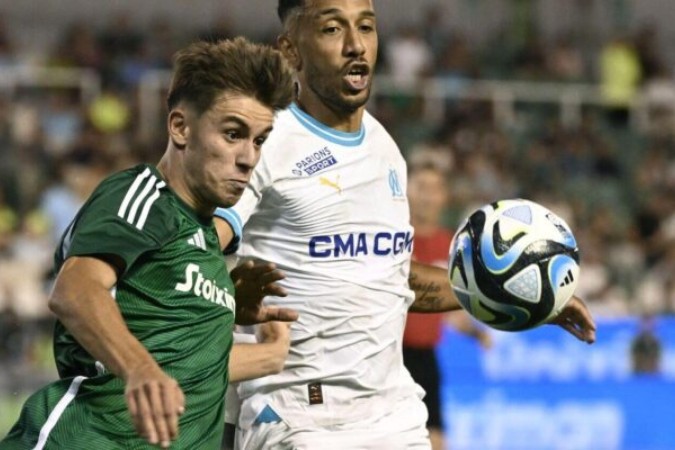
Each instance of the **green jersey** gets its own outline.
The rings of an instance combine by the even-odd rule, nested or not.
[[[186,397],[186,412],[180,419],[180,437],[171,448],[219,448],[223,426],[223,403],[227,382],[227,369],[234,322],[234,288],[223,258],[212,219],[200,217],[171,191],[153,166],[141,165],[112,176],[103,181],[82,208],[64,235],[56,254],[56,270],[71,256],[91,256],[124,264],[112,293],[130,331],[149,351],[165,372],[177,380]],[[50,434],[55,448],[78,448],[78,438],[84,439],[82,448],[142,448],[146,445],[134,430],[124,397],[124,382],[110,373],[81,346],[61,323],[57,322],[54,337],[54,351],[58,372],[63,380],[80,380],[70,406],[81,409],[75,421],[79,427],[86,422],[86,428],[75,434],[65,431],[74,424],[62,425],[57,421]]]

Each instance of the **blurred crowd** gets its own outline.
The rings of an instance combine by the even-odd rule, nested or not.
[[[400,94],[378,93],[371,102],[376,115],[393,134],[411,164],[432,162],[442,168],[449,182],[449,200],[444,223],[451,229],[471,209],[499,198],[524,197],[543,203],[566,219],[575,231],[581,249],[582,267],[579,293],[599,316],[675,314],[675,141],[675,81],[658,45],[658,30],[650,26],[616,36],[590,49],[574,34],[545,38],[533,28],[526,33],[501,33],[478,45],[439,24],[440,11],[430,10],[421,23],[406,24],[382,38],[378,72],[402,88]],[[159,19],[141,28],[128,15],[120,14],[99,30],[86,23],[72,23],[51,47],[46,47],[37,64],[54,68],[89,68],[101,78],[101,95],[84,103],[79,89],[21,88],[0,92],[0,361],[21,362],[34,356],[35,341],[50,333],[51,319],[45,304],[51,278],[52,255],[61,234],[93,187],[108,173],[143,161],[154,162],[166,146],[161,126],[157,135],[147,136],[138,131],[139,85],[149,71],[170,68],[172,52],[193,39],[217,39],[236,35],[236,28],[224,20],[206,30],[189,30]],[[572,128],[561,123],[556,105],[516,105],[516,120],[507,126],[495,119],[493,107],[486,101],[447,99],[442,119],[431,122],[424,117],[424,98],[414,89],[431,77],[457,89],[478,79],[520,80],[533,82],[590,83],[598,85],[605,102],[600,106],[584,108],[581,124]],[[0,16],[0,70],[37,63],[33,54],[28,62]],[[637,97],[649,99],[650,127],[635,130],[630,121],[630,108]],[[253,38],[272,42],[273,32]]]

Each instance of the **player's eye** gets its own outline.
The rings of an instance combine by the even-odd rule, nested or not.
[[[330,35],[335,34],[339,32],[339,27],[337,26],[327,26],[323,28],[322,31],[324,34],[328,34]]]
[[[241,135],[238,131],[234,130],[226,130],[222,133],[227,139],[228,140],[233,141],[237,140],[241,138]]]
[[[267,136],[263,136],[256,138],[254,141],[254,145],[259,148],[262,147],[262,146],[267,139]]]
[[[362,24],[359,26],[359,30],[364,33],[370,33],[374,31],[375,31],[375,29],[374,25],[370,24]]]

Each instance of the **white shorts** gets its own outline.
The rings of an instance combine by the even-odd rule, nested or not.
[[[415,395],[398,401],[393,411],[376,419],[334,426],[327,428],[309,427],[291,430],[284,422],[256,424],[246,431],[237,427],[235,449],[244,450],[431,450],[426,423],[428,414],[424,403]]]

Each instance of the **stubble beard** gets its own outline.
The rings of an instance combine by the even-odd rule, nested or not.
[[[351,96],[344,94],[340,87],[331,84],[322,82],[325,77],[319,76],[317,72],[310,70],[307,75],[307,79],[308,87],[321,102],[329,108],[337,113],[348,114],[352,114],[356,112],[368,102],[371,92],[371,84],[365,90],[365,96]],[[319,80],[314,83],[309,80]]]

